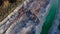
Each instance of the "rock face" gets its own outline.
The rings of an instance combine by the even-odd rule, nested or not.
[[[2,5],[3,1],[1,0],[0,1],[0,7]]]
[[[0,22],[4,19],[12,12],[13,12],[13,11],[17,6],[21,5],[22,2],[24,2],[24,0],[0,0]]]
[[[7,0],[11,3],[14,3],[18,0]]]
[[[17,7],[17,9],[15,9],[13,13],[12,13],[2,22],[2,24],[0,24],[0,30],[2,31],[0,32],[1,34],[36,34],[36,28],[40,24],[40,10],[41,10],[41,7],[43,7],[43,6],[41,6],[41,5],[45,5],[45,2],[44,1],[42,1],[43,3],[42,4],[40,3],[41,2],[41,0],[32,0],[30,1],[30,0],[25,1],[21,6]],[[11,0],[12,2],[13,0]],[[37,6],[37,5],[39,5]],[[35,9],[35,8],[37,8]],[[41,5],[40,5],[41,4]],[[39,15],[38,15],[39,14]]]

